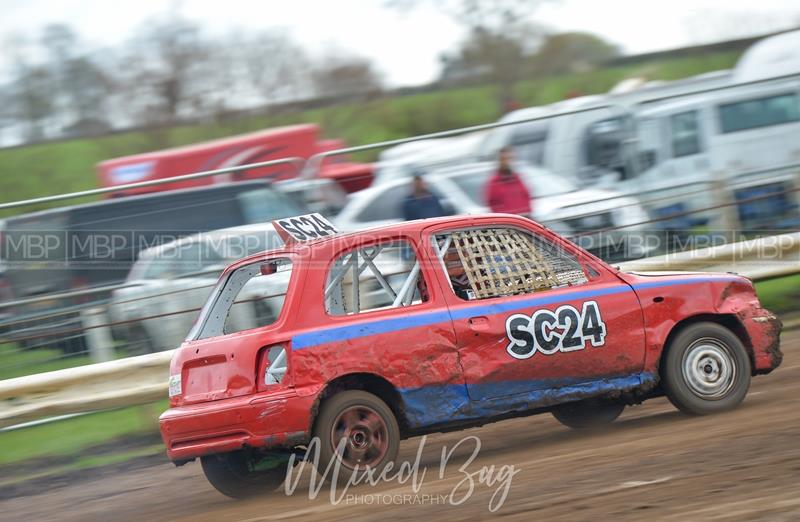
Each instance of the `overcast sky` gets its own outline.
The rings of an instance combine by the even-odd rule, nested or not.
[[[438,71],[438,56],[456,45],[463,36],[462,29],[429,2],[406,14],[387,8],[383,0],[183,0],[177,4],[182,15],[200,23],[211,33],[221,34],[244,29],[263,29],[274,27],[288,30],[296,40],[313,53],[322,54],[333,47],[351,50],[375,60],[391,85],[412,85],[433,81]],[[733,36],[741,36],[800,25],[800,1],[791,0],[562,0],[544,6],[535,13],[534,20],[560,31],[577,30],[594,32],[620,45],[629,54],[670,48]],[[36,38],[42,26],[59,21],[71,25],[94,47],[112,47],[123,42],[137,26],[151,17],[165,13],[173,3],[163,0],[0,0],[0,44],[15,36]],[[0,52],[0,71],[5,56]]]

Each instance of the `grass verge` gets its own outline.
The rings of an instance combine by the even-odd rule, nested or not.
[[[59,349],[44,347],[24,350],[14,343],[0,344],[0,380],[9,379],[17,377],[86,365],[93,362],[88,354],[66,355]],[[124,352],[120,350],[115,352],[114,357],[119,358],[127,356]]]
[[[168,407],[167,400],[155,403],[86,415],[0,433],[0,467],[32,459],[50,458],[56,460],[73,457],[93,447],[104,445],[103,453],[114,453],[113,441],[120,439],[158,433],[157,417]]]
[[[61,350],[49,348],[39,348],[27,350],[22,350],[14,343],[0,345],[0,380],[13,378],[26,375],[51,371],[90,364],[91,360],[88,355],[81,355],[65,357]]]
[[[800,274],[757,282],[755,285],[758,296],[763,306],[776,314],[781,315],[800,311]]]

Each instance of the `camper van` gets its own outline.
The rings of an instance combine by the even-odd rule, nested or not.
[[[800,227],[795,189],[798,184],[797,169],[800,165],[800,143],[796,140],[800,129],[800,79],[775,81],[767,85],[748,85],[722,91],[711,96],[693,97],[644,109],[639,115],[640,147],[644,148],[652,164],[638,175],[637,185],[653,188],[666,185],[693,186],[700,190],[714,185],[724,188],[737,204],[737,215],[740,227],[749,230]]]

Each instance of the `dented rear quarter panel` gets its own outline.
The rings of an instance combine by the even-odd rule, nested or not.
[[[415,246],[420,234],[411,232],[371,237],[358,237],[351,241],[326,243],[314,249],[312,265],[315,269],[305,272],[306,286],[302,307],[306,319],[303,326],[294,336],[291,364],[296,384],[299,388],[310,388],[350,374],[370,373],[381,377],[398,389],[429,384],[464,384],[454,347],[455,338],[447,307],[441,296],[441,288],[431,283],[430,268],[422,264],[423,275],[428,283],[429,301],[398,309],[389,309],[369,311],[355,315],[331,316],[325,309],[323,294],[330,263],[345,252],[380,241],[405,240]]]

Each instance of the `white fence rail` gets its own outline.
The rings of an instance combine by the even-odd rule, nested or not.
[[[725,244],[696,250],[668,254],[621,263],[621,268],[627,271],[652,271],[671,270],[717,272],[735,272],[755,280],[775,278],[800,272],[800,232],[796,232]]]
[[[169,364],[174,350],[0,381],[0,428],[50,417],[143,404],[166,398]],[[622,264],[621,269],[627,271],[652,271],[675,270],[737,272],[755,280],[772,278],[800,272],[800,233],[792,233],[745,241],[686,252],[643,259]]]
[[[0,381],[0,428],[46,417],[143,404],[166,398],[169,363],[174,350],[26,376]]]

